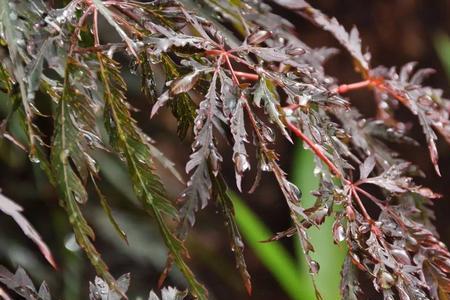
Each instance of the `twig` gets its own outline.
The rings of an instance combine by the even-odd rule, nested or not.
[[[348,92],[351,91],[361,89],[369,86],[372,84],[372,80],[367,80],[363,81],[350,84],[344,84],[340,85],[335,89],[332,91],[339,94],[343,94]]]
[[[286,120],[286,124],[289,129],[298,137],[308,145],[315,154],[317,156],[325,163],[332,172],[335,175],[341,179],[346,183],[350,183],[351,182],[345,179],[345,178],[339,169],[332,163],[328,157],[324,155],[324,154],[319,147],[304,134],[301,130],[294,125],[288,120]]]

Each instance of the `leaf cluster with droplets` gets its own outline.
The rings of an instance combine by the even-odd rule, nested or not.
[[[426,137],[431,160],[438,174],[437,132],[450,142],[449,102],[442,98],[442,92],[422,85],[423,79],[432,72],[427,69],[414,72],[414,64],[408,64],[399,71],[384,67],[371,68],[370,53],[362,50],[361,39],[355,27],[349,32],[334,18],[328,17],[302,0],[273,0],[277,4],[292,10],[324,30],[331,32],[353,59],[356,69],[364,79],[361,83],[340,85],[338,79],[326,75],[323,65],[337,50],[328,48],[311,48],[299,39],[293,25],[274,13],[265,1],[159,0],[146,3],[134,1],[73,0],[61,9],[51,9],[42,1],[0,1],[0,33],[1,43],[0,88],[12,103],[10,115],[19,115],[26,139],[22,142],[7,132],[9,117],[2,124],[3,136],[29,153],[31,161],[39,164],[57,191],[79,244],[100,276],[91,287],[92,300],[101,288],[116,297],[125,297],[123,283],[127,278],[114,279],[95,245],[95,234],[83,214],[83,206],[89,199],[88,186],[94,186],[106,214],[121,238],[127,240],[98,184],[102,168],[93,157],[93,151],[108,151],[118,156],[127,168],[134,192],[142,207],[156,222],[169,252],[167,266],[161,277],[161,283],[175,263],[187,280],[190,293],[200,299],[208,298],[206,288],[198,281],[186,262],[189,255],[184,242],[196,219],[196,213],[212,202],[221,208],[240,275],[248,292],[252,290],[250,273],[245,263],[244,246],[235,218],[233,204],[227,193],[228,186],[222,171],[222,164],[226,162],[221,141],[231,147],[237,190],[247,191],[246,179],[250,170],[257,170],[250,193],[257,188],[263,172],[272,174],[289,209],[293,227],[274,236],[270,241],[297,234],[313,278],[321,267],[311,256],[315,249],[308,237],[308,228],[318,227],[330,216],[335,218],[333,229],[335,243],[347,243],[349,254],[342,271],[342,294],[345,299],[357,299],[363,291],[359,286],[359,271],[372,279],[374,287],[388,299],[446,299],[450,291],[450,253],[437,237],[430,221],[429,202],[440,196],[414,183],[413,179],[420,171],[387,146],[391,142],[417,144],[394,116],[399,102],[416,115]],[[181,139],[192,138],[192,152],[185,167],[188,180],[177,204],[167,196],[166,188],[156,172],[156,159],[180,180],[179,170],[153,145],[153,141],[135,121],[135,111],[127,101],[127,86],[118,60],[119,54],[128,59],[141,77],[141,89],[151,105],[148,110],[151,118],[167,107],[177,121],[177,133]],[[315,154],[316,174],[320,179],[320,188],[312,194],[318,199],[312,207],[303,207],[300,189],[289,181],[287,174],[280,166],[275,146],[285,140],[292,143],[294,136],[302,140],[306,148]],[[370,88],[374,93],[379,108],[374,118],[364,118],[343,94],[355,88]],[[42,115],[35,104],[36,91],[44,93],[54,109],[52,114],[53,130],[50,146],[46,144],[35,119]],[[117,33],[120,41],[109,41],[99,25],[108,26]],[[373,202],[380,210],[370,216],[365,207],[366,202]],[[378,189],[376,196],[367,191],[368,184]]]

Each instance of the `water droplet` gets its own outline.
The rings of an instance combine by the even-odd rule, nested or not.
[[[360,226],[359,225],[358,230],[359,232],[364,234],[368,232],[370,230],[370,226],[368,224],[364,224]]]
[[[29,158],[32,163],[40,163],[40,160],[35,153],[30,153]]]
[[[378,284],[384,289],[389,289],[395,284],[395,280],[393,276],[389,273],[385,271],[381,271],[378,276]]]
[[[210,157],[211,165],[214,176],[217,176],[218,173],[220,168],[220,162],[222,161],[222,157],[220,155],[217,151],[212,151],[210,155]]]
[[[315,165],[313,172],[315,176],[319,175],[322,171],[322,169],[320,167],[316,166]]]
[[[286,53],[289,55],[296,56],[303,55],[306,51],[304,49],[297,47],[298,48],[293,48],[286,50]]]
[[[18,46],[23,47],[27,44],[26,43],[24,39],[18,39],[16,42]]]
[[[266,140],[271,143],[275,141],[275,133],[270,127],[264,126],[262,128],[262,133]]]
[[[268,163],[265,159],[261,157],[260,160],[259,166],[261,170],[261,171],[265,172],[269,172],[272,171],[272,167],[271,167],[270,163]]]
[[[94,158],[93,158],[89,155],[86,153],[84,153],[84,155],[88,164],[89,168],[92,172],[97,173],[99,170],[97,163]]]
[[[244,248],[244,244],[241,238],[239,237],[235,237],[234,240],[236,246],[240,248]]]
[[[325,206],[320,208],[314,213],[314,222],[319,225],[323,223],[328,213],[328,208]]]
[[[295,196],[296,200],[300,200],[302,196],[302,192],[301,191],[297,186],[290,182],[289,181],[288,185],[290,189],[291,194]]]
[[[233,155],[233,160],[236,166],[236,169],[237,173],[242,174],[247,171],[250,170],[250,165],[249,163],[246,155],[241,153],[235,153],[234,157]]]
[[[270,31],[260,30],[261,31],[257,31],[248,36],[247,39],[248,44],[255,45],[259,44],[263,42],[272,36],[272,34]]]
[[[391,253],[397,261],[401,263],[406,265],[410,265],[411,263],[410,257],[409,256],[405,250],[401,249],[395,249],[391,250]]]
[[[202,119],[200,118],[196,118],[195,121],[195,128],[196,130],[200,130],[203,126],[203,122],[204,123]]]
[[[70,152],[69,151],[68,149],[64,149],[60,154],[59,159],[60,157],[60,160],[63,164],[66,163],[68,157]]]
[[[350,206],[346,206],[346,213],[347,219],[351,222],[355,221],[356,217],[354,209]]]
[[[350,253],[350,254],[352,258],[356,263],[360,263],[361,260],[360,260],[359,256],[353,253]]]
[[[335,238],[336,242],[340,243],[340,242],[344,241],[346,236],[345,234],[345,230],[344,230],[343,226],[340,225],[336,228],[335,233]]]
[[[311,274],[315,275],[316,274],[319,272],[320,268],[320,267],[319,263],[313,260],[312,259],[309,263],[310,270],[309,270]]]
[[[86,201],[82,198],[81,198],[79,194],[75,193],[74,192],[74,197],[76,201],[77,202],[81,204],[85,202]]]
[[[69,234],[65,239],[64,244],[65,248],[69,250],[69,251],[76,252],[80,250],[80,248],[77,242],[74,234]]]
[[[9,17],[11,21],[16,21],[18,17],[16,13],[13,11],[9,14]]]

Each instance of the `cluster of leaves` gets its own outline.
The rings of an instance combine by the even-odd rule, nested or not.
[[[52,299],[49,288],[45,282],[43,282],[37,291],[29,276],[23,268],[19,267],[14,274],[4,267],[0,265],[0,282],[6,286],[10,290],[21,296],[27,300],[50,300]],[[94,283],[89,282],[89,300],[121,300],[129,288],[130,282],[130,273],[123,275],[117,279],[117,289],[112,290],[104,280],[99,277],[95,278]],[[187,293],[179,291],[175,288],[172,287],[162,288],[160,299],[155,292],[151,291],[147,300],[183,300],[186,296]],[[9,300],[11,299],[9,295],[0,288],[0,295],[2,299]]]
[[[161,279],[168,275],[173,262],[188,280],[190,293],[201,299],[207,299],[206,288],[198,282],[185,261],[188,254],[183,242],[195,221],[196,212],[213,201],[220,206],[228,228],[238,270],[249,293],[252,286],[243,253],[244,246],[234,218],[233,204],[227,194],[227,185],[221,173],[222,156],[219,141],[227,141],[232,147],[237,189],[242,190],[244,175],[252,168],[256,169],[256,178],[250,192],[256,189],[263,172],[272,172],[286,201],[294,226],[271,240],[297,233],[313,278],[321,266],[309,256],[315,250],[308,238],[308,228],[321,225],[329,215],[336,217],[333,231],[336,244],[345,242],[350,250],[343,269],[342,291],[344,299],[357,299],[362,291],[358,286],[358,270],[364,271],[373,281],[374,287],[388,299],[445,299],[450,292],[450,253],[439,240],[431,224],[432,214],[428,208],[429,200],[440,196],[414,183],[411,177],[419,173],[416,167],[405,161],[387,146],[387,142],[415,142],[406,135],[403,124],[395,119],[394,112],[400,102],[417,116],[425,134],[432,162],[438,173],[437,131],[450,143],[449,103],[442,98],[442,92],[420,84],[430,70],[419,70],[412,76],[413,64],[408,64],[398,74],[395,69],[370,67],[370,55],[362,50],[360,36],[355,27],[349,33],[333,18],[328,17],[301,0],[273,0],[274,4],[286,7],[333,34],[354,59],[355,66],[364,79],[360,83],[339,85],[337,80],[325,74],[322,64],[337,51],[329,48],[312,49],[298,39],[292,24],[270,11],[270,6],[261,1],[238,1],[199,0],[193,1],[157,0],[146,3],[131,1],[72,0],[65,8],[53,9],[40,1],[0,0],[0,35],[5,54],[1,57],[0,82],[2,90],[10,96],[12,113],[19,115],[27,140],[19,141],[7,132],[8,118],[4,122],[2,135],[29,152],[30,159],[41,166],[58,192],[74,231],[78,243],[85,252],[100,277],[91,287],[91,299],[98,299],[97,294],[115,293],[117,299],[125,295],[128,277],[114,278],[94,245],[95,234],[83,216],[81,207],[88,199],[87,185],[92,184],[99,195],[106,212],[121,238],[126,239],[97,183],[102,171],[92,156],[94,150],[110,151],[118,156],[128,168],[134,191],[142,206],[156,221],[169,251],[168,265]],[[192,153],[185,169],[189,177],[178,208],[168,198],[163,184],[155,173],[155,159],[179,177],[172,164],[152,145],[152,141],[138,126],[132,115],[134,111],[126,100],[126,84],[121,74],[118,54],[126,56],[140,73],[143,93],[152,101],[151,117],[168,105],[178,122],[178,134],[183,140],[192,129],[193,134]],[[272,148],[281,141],[277,134],[292,142],[291,131],[316,155],[316,174],[321,182],[314,207],[302,207],[300,189],[290,182],[278,163],[278,155]],[[373,118],[365,120],[343,95],[350,90],[367,87],[373,90],[380,112]],[[37,90],[47,95],[54,110],[52,117],[54,127],[51,145],[47,146],[34,119],[42,116],[34,102]],[[107,25],[116,32],[121,41],[108,41],[99,28]],[[381,210],[375,215],[368,215],[364,201],[374,202]],[[379,190],[376,196],[366,190],[367,185],[377,186]],[[197,5],[202,5],[202,15],[196,12]],[[173,229],[171,220],[179,225]]]

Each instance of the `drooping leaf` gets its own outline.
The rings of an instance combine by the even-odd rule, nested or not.
[[[32,281],[26,271],[21,267],[18,268],[15,274],[12,273],[4,267],[0,265],[0,282],[6,286],[9,289],[13,291],[27,300],[51,300],[51,298],[47,284],[44,281],[41,285],[38,291],[36,289]],[[0,296],[4,297],[5,296],[0,293]],[[5,300],[9,300],[9,298],[5,298]]]
[[[342,277],[341,282],[341,294],[343,299],[354,300],[360,299],[359,297],[361,290],[357,276],[357,270],[353,263],[351,262],[351,258],[347,256],[342,269],[341,273]]]
[[[369,178],[362,178],[362,183],[368,183],[377,185],[393,193],[402,193],[411,192],[416,193],[423,196],[427,198],[438,198],[441,196],[439,194],[433,193],[430,189],[415,185],[412,180],[412,178],[404,175],[410,165],[409,163],[401,163],[403,164],[394,165],[384,172],[378,176]]]
[[[160,230],[161,234],[170,253],[178,267],[184,275],[189,284],[192,294],[201,299],[206,299],[207,295],[206,289],[198,282],[184,260],[187,253],[183,243],[176,237],[168,226],[163,216],[165,214],[175,218],[177,217],[176,210],[167,198],[164,188],[158,177],[154,174],[153,169],[152,155],[148,143],[132,118],[124,100],[125,84],[120,76],[117,63],[106,56],[97,53],[97,57],[100,65],[100,77],[103,83],[105,106],[105,120],[111,143],[118,153],[124,157],[127,163],[134,190],[137,197],[141,202],[146,211],[154,217]]]
[[[244,245],[243,240],[239,231],[239,228],[236,220],[233,203],[231,199],[227,193],[227,189],[226,184],[222,178],[215,178],[214,181],[215,191],[217,191],[216,200],[221,208],[225,220],[225,224],[229,233],[230,237],[230,243],[232,252],[234,252],[236,264],[236,268],[238,269],[245,287],[249,295],[252,293],[252,288],[251,277],[247,269],[244,254]]]
[[[20,227],[26,236],[30,238],[39,248],[41,252],[48,262],[55,268],[58,268],[52,254],[48,247],[39,234],[22,214],[23,208],[5,196],[0,192],[0,211],[13,218],[14,220]]]
[[[346,48],[353,57],[357,65],[361,70],[362,72],[367,73],[369,69],[369,64],[370,58],[369,54],[363,52],[359,32],[356,27],[353,27],[350,32],[347,32],[344,27],[340,24],[336,18],[331,18],[314,8],[305,1],[303,0],[299,1],[291,0],[275,0],[274,2],[280,5],[295,11],[332,34],[342,46]]]
[[[110,222],[120,237],[128,244],[128,241],[126,233],[122,229],[114,217],[113,214],[112,210],[105,195],[102,192],[99,187],[94,178],[91,178],[100,201],[100,203],[108,218]]]
[[[248,160],[248,155],[245,146],[246,141],[247,143],[247,133],[245,127],[243,104],[244,99],[240,98],[236,104],[234,110],[233,114],[230,120],[230,129],[233,136],[234,141],[233,150],[233,161],[235,165],[236,184],[239,190],[242,190],[241,184],[243,173],[250,170],[250,164]]]
[[[381,76],[384,78],[384,82],[380,84],[378,92],[388,96],[387,99],[398,101],[408,108],[413,114],[417,115],[419,122],[422,127],[427,142],[431,160],[438,175],[440,175],[438,163],[438,153],[436,145],[437,136],[435,131],[440,133],[449,144],[450,142],[450,128],[448,107],[446,105],[447,100],[443,99],[441,90],[435,89],[422,85],[423,80],[434,71],[430,69],[422,69],[418,70],[414,73],[416,63],[408,63],[397,73],[395,69],[388,69],[384,67],[379,67],[371,71],[371,76],[377,77]],[[385,100],[380,105],[387,104]]]
[[[0,1],[0,17],[2,34],[8,46],[10,61],[10,65],[12,69],[11,73],[16,79],[18,83],[20,91],[20,98],[22,102],[22,106],[25,112],[25,122],[27,135],[30,145],[31,155],[34,155],[34,147],[36,136],[32,123],[34,113],[28,100],[29,97],[28,90],[34,90],[34,88],[28,86],[25,80],[23,80],[26,76],[24,64],[23,49],[18,45],[18,41],[23,39],[22,33],[18,29],[16,22],[22,23],[22,21],[18,21],[18,13],[16,4],[5,0]]]
[[[186,190],[182,193],[186,200],[180,211],[182,220],[187,220],[192,227],[195,221],[195,213],[206,206],[211,196],[211,190],[212,182],[211,175],[216,176],[219,171],[222,158],[215,145],[213,129],[221,127],[219,123],[224,117],[220,108],[219,99],[217,95],[216,86],[218,78],[218,72],[214,72],[210,86],[204,100],[200,103],[195,122],[194,132],[195,136],[195,140],[192,146],[194,152],[191,154],[190,159],[186,165],[186,173],[193,171]]]
[[[114,19],[113,13],[109,10],[101,0],[92,0],[92,2],[95,6],[96,8],[99,12],[106,20],[116,31],[127,45],[128,48],[131,53],[138,59],[139,59],[139,57],[137,53],[137,46],[134,40],[127,35],[127,34],[121,26]]]
[[[90,173],[95,173],[94,160],[89,154],[90,150],[87,137],[96,137],[94,126],[95,121],[90,100],[76,88],[74,83],[78,76],[88,76],[88,72],[74,59],[68,58],[65,72],[64,87],[57,109],[55,119],[55,129],[53,137],[51,155],[51,166],[55,184],[74,231],[77,242],[85,252],[97,272],[108,284],[112,288],[116,287],[115,279],[109,272],[108,267],[91,241],[95,239],[94,232],[85,219],[79,206],[87,201],[88,195],[84,185]]]

